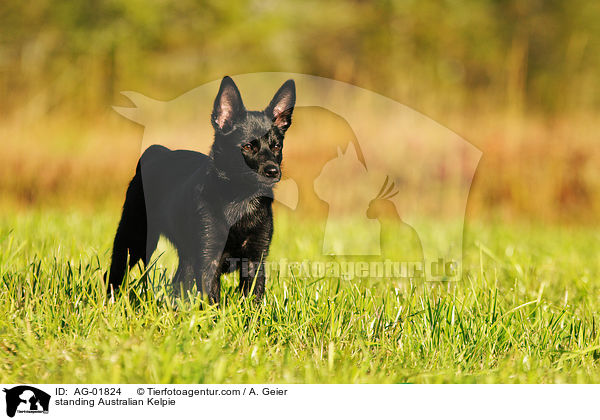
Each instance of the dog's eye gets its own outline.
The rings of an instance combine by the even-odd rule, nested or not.
[[[251,151],[252,149],[253,148],[251,143],[247,143],[242,146],[243,150],[247,151]]]
[[[275,144],[272,148],[273,151],[280,151],[282,148],[283,147],[279,144]]]

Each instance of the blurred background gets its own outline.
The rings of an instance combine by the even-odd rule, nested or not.
[[[596,223],[600,209],[600,117],[600,3],[587,0],[557,1],[479,0],[427,2],[407,1],[316,1],[294,2],[257,1],[127,0],[1,1],[0,8],[0,206],[13,209],[42,206],[96,208],[120,205],[140,151],[143,128],[113,112],[111,105],[132,106],[120,91],[136,91],[160,100],[170,100],[195,87],[229,74],[275,71],[303,73],[340,80],[377,92],[427,115],[478,147],[483,153],[469,198],[468,217],[550,221],[565,223]],[[347,126],[333,122],[328,127],[345,131]]]

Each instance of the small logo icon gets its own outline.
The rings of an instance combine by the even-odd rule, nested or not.
[[[49,405],[51,396],[45,392],[32,386],[22,385],[8,389],[4,389],[6,401],[6,412],[9,417],[14,417],[16,413],[48,413]]]

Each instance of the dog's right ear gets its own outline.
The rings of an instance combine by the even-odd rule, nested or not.
[[[239,91],[233,80],[229,76],[225,76],[222,80],[219,91],[216,97],[211,118],[211,122],[215,130],[224,134],[229,133],[233,128],[235,123],[243,119],[246,115],[246,110]]]

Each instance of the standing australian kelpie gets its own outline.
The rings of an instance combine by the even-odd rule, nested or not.
[[[198,291],[207,296],[210,303],[218,303],[220,298],[220,277],[222,273],[240,270],[240,288],[246,296],[253,290],[258,300],[264,294],[265,278],[263,261],[268,253],[273,231],[272,205],[274,184],[280,180],[284,134],[290,125],[295,102],[295,83],[291,79],[284,83],[264,111],[246,111],[238,88],[230,77],[224,77],[214,103],[211,121],[215,131],[214,142],[209,156],[193,151],[173,150],[157,145],[150,146],[139,159],[135,175],[129,184],[121,218],[114,241],[108,288],[115,290],[121,285],[126,269],[128,252],[130,268],[141,259],[147,265],[161,234],[170,240],[178,251],[179,265],[173,280],[173,290],[177,296],[196,285]]]

